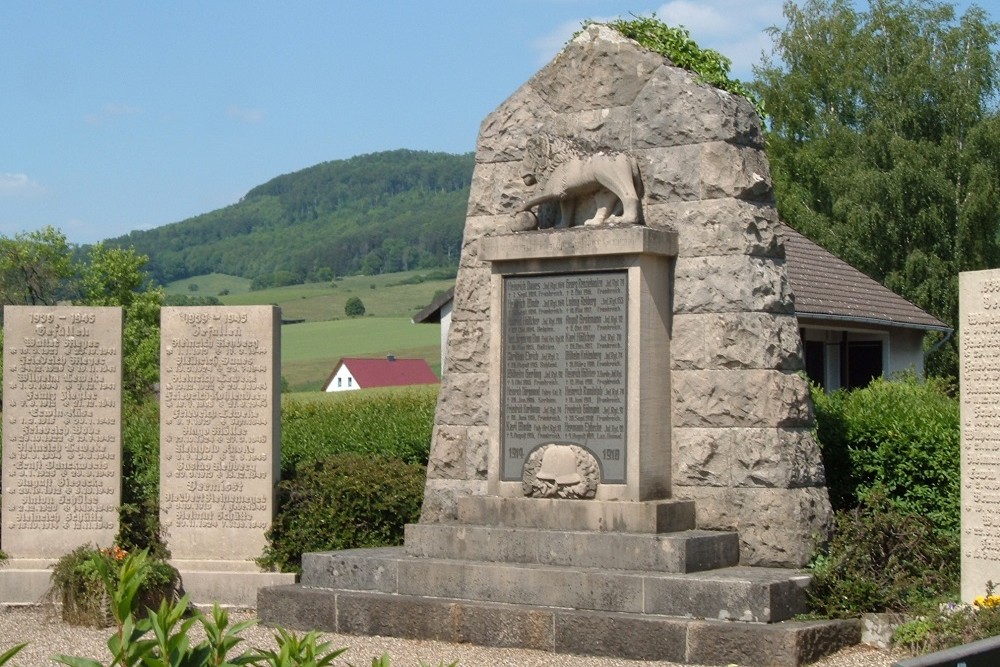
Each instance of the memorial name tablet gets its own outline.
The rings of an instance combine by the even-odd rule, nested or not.
[[[278,342],[276,308],[248,306],[244,308],[214,307],[163,308],[161,319],[161,518],[173,559],[251,559],[260,556],[273,514],[273,488],[277,458],[278,393],[274,360]]]
[[[627,333],[627,273],[623,271],[551,275],[505,277],[502,303],[504,308],[501,437],[502,478],[506,481],[521,480],[523,463],[534,448],[552,442],[577,444],[589,450],[600,461],[603,483],[625,483],[626,454],[625,449]]]
[[[987,580],[993,579],[1000,564],[1000,444],[1000,271],[982,271],[960,274],[961,403],[962,535],[962,598],[968,601],[985,593]]]
[[[5,306],[4,311],[3,476],[2,547],[10,556],[41,558],[59,557],[86,542],[109,546],[117,533],[121,482],[121,309],[111,308]]]

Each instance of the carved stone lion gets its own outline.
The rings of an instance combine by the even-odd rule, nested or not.
[[[589,151],[564,139],[541,135],[529,139],[526,146],[522,177],[526,185],[541,184],[537,192],[516,210],[514,228],[529,229],[549,226],[566,227],[582,224],[620,223],[637,224],[641,221],[640,196],[642,185],[636,160],[627,154],[603,150]],[[559,216],[554,222],[549,224],[531,209],[553,202],[559,203]],[[591,216],[579,221],[583,211]]]

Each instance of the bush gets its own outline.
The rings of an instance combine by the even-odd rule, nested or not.
[[[437,395],[437,386],[403,390],[346,392],[333,399],[320,402],[306,402],[290,398],[285,401],[282,410],[282,477],[290,476],[301,463],[323,460],[334,454],[356,453],[398,458],[411,463],[427,464]]]
[[[267,535],[268,544],[259,563],[264,567],[290,571],[301,570],[301,553],[353,548],[397,545],[402,543],[404,525],[418,520],[424,490],[425,468],[421,465],[388,458],[345,454],[300,465],[292,478],[284,480],[278,485],[279,510]]]
[[[117,580],[128,553],[118,547],[102,549],[86,543],[60,558],[53,567],[52,580],[52,593],[61,603],[61,618],[69,624],[96,627],[108,627],[114,623],[105,577],[109,576]],[[133,600],[132,613],[155,609],[164,600],[176,599],[180,581],[180,577],[176,569],[163,560],[147,558],[142,550],[139,561],[141,565],[141,582]]]
[[[119,509],[120,527],[116,542],[127,551],[146,549],[156,558],[168,558],[169,553],[161,539],[159,517],[159,403],[154,397],[138,404],[126,403],[123,408],[122,504]]]
[[[831,501],[835,509],[852,509],[871,489],[880,488],[904,510],[930,518],[938,531],[957,534],[960,521],[960,429],[958,401],[951,395],[953,388],[942,380],[919,381],[911,376],[898,381],[876,380],[866,388],[850,391],[838,391],[828,395],[814,386],[812,396],[817,418],[817,436],[821,444]]]
[[[1000,635],[1000,597],[994,595],[992,585],[988,585],[986,595],[978,597],[972,605],[951,603],[940,605],[932,611],[902,625],[894,632],[893,643],[916,655],[939,651],[949,648]]]
[[[357,296],[353,296],[348,298],[345,304],[345,314],[349,317],[357,317],[364,316],[366,312],[366,309],[361,299]]]
[[[851,617],[870,612],[901,611],[923,608],[957,587],[959,579],[959,542],[957,534],[938,531],[932,522],[925,517],[902,508],[879,489],[872,489],[863,498],[858,508],[837,511],[834,539],[811,563],[813,578],[808,594],[811,610],[819,615],[836,618]]]

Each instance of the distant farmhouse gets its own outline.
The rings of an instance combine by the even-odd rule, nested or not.
[[[781,224],[778,231],[784,243],[786,267],[802,339],[806,374],[828,391],[866,386],[873,378],[909,370],[922,377],[924,372],[923,340],[926,333],[933,331],[951,335],[952,328],[851,266],[786,225]],[[441,323],[442,371],[446,365],[445,352],[454,289],[435,300],[412,318],[415,323]]]
[[[342,358],[336,365],[324,384],[324,391],[329,392],[347,391],[383,387],[436,384],[440,381],[424,359],[398,359],[391,354],[383,358]]]

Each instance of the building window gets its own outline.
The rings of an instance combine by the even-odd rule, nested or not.
[[[348,377],[348,387],[351,387],[352,385],[352,378],[350,377]]]
[[[853,341],[847,343],[846,376],[843,386],[850,389],[865,387],[875,379],[883,374],[883,354],[881,341]]]
[[[826,389],[825,374],[825,365],[826,361],[825,348],[825,344],[823,341],[807,340],[804,343],[805,368],[807,376],[811,381]]]
[[[337,385],[338,387],[342,387],[343,378],[338,378],[337,381]]]
[[[871,334],[860,334],[866,336],[863,340],[851,339],[859,334],[845,331],[833,331],[811,330],[811,336],[807,335],[807,329],[802,329],[804,363],[807,377],[828,392],[842,388],[849,389],[863,388],[884,374],[884,351],[887,341],[877,339],[873,340]]]

